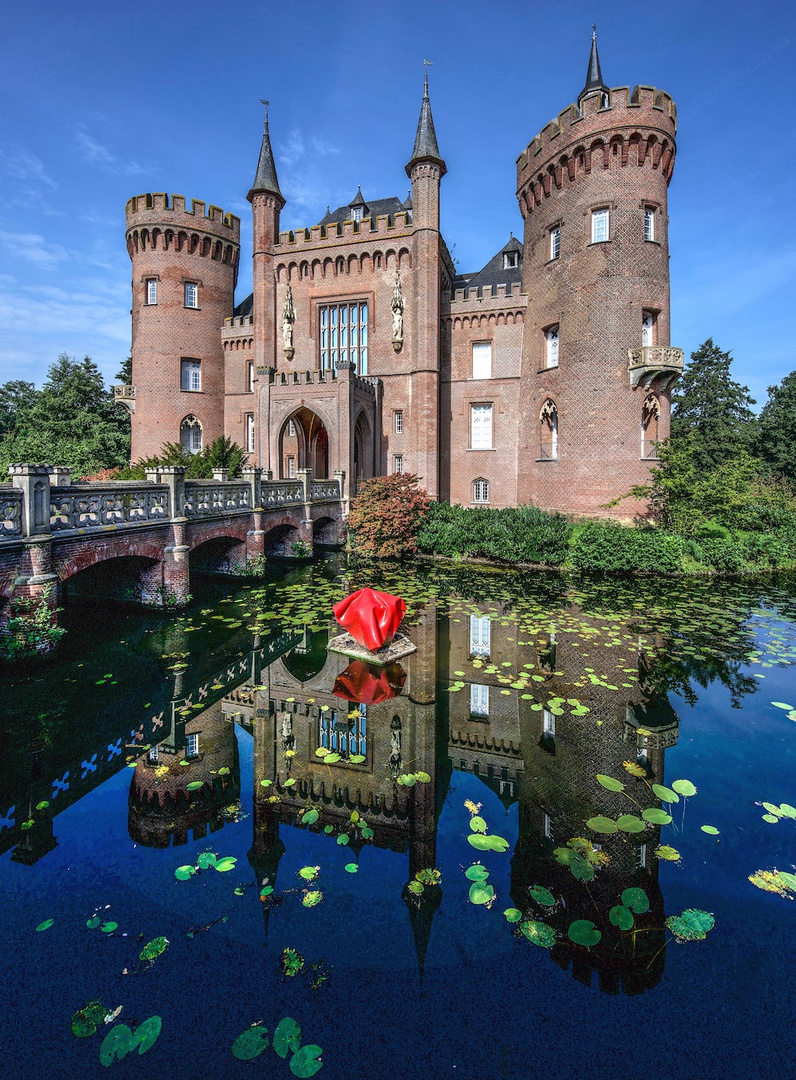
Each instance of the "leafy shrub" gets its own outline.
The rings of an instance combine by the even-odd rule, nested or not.
[[[429,508],[430,500],[426,492],[418,486],[418,476],[408,473],[396,474],[363,481],[351,509],[348,520],[349,532],[355,551],[364,556],[379,558],[400,558],[414,555],[418,552],[416,537]]]
[[[696,529],[695,536],[701,539],[715,538],[726,539],[731,539],[731,533],[729,529],[722,525],[714,521],[706,521]]]
[[[17,660],[33,658],[47,651],[55,645],[66,632],[63,628],[58,627],[56,623],[58,609],[53,606],[53,585],[46,585],[38,597],[28,598],[15,598],[10,601],[8,617],[0,629],[0,659]]]
[[[162,446],[160,454],[117,470],[115,479],[124,480],[142,480],[146,478],[146,471],[160,466],[186,466],[186,479],[210,479],[214,469],[228,469],[230,479],[240,477],[242,468],[249,458],[243,449],[227,436],[220,436],[201,451],[197,453],[190,453],[179,443],[166,443]]]
[[[526,562],[556,566],[565,560],[571,527],[563,516],[547,513],[531,505],[505,509],[469,508],[434,502],[430,507],[417,537],[418,550],[422,553],[440,555],[453,558],[478,557],[507,562]]]
[[[715,537],[706,539],[700,545],[703,552],[703,560],[706,564],[723,573],[734,573],[740,570],[746,560],[746,549],[744,544],[736,540]]]
[[[633,528],[607,522],[589,522],[575,539],[571,558],[574,566],[583,571],[624,572],[677,572],[681,569],[684,546],[683,538],[654,528]]]

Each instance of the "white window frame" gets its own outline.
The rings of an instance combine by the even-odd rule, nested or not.
[[[245,413],[245,435],[246,449],[247,453],[253,453],[255,449],[255,434],[254,413]]]
[[[609,208],[602,207],[591,211],[591,244],[597,243],[608,242],[610,238],[610,213]]]
[[[193,454],[201,452],[203,445],[203,431],[201,423],[194,416],[190,416],[184,418],[180,426],[180,444],[188,453]],[[195,421],[192,423],[188,423],[189,420]]]
[[[201,360],[194,358],[181,358],[180,387],[182,391],[189,392],[201,392],[202,388],[202,383]]]
[[[474,342],[472,345],[472,379],[492,379],[492,341],[488,342]]]
[[[360,205],[352,208],[352,220],[356,222],[360,222],[363,220],[364,212],[364,207]]]
[[[516,250],[503,253],[503,269],[516,269],[519,265],[519,252]]]
[[[550,250],[549,257],[551,261],[559,258],[560,254],[560,239],[561,231],[560,226],[555,226],[550,229]]]
[[[488,718],[490,713],[490,687],[485,684],[472,683],[470,686],[470,715],[474,717]]]
[[[656,238],[655,235],[655,208],[651,206],[644,206],[644,240],[650,242],[654,242]]]
[[[470,429],[470,448],[474,450],[481,449],[493,449],[493,432],[492,421],[493,407],[492,403],[471,404]]]
[[[654,345],[655,313],[646,309],[642,311],[642,347],[650,347]]]
[[[404,456],[401,454],[395,454],[393,460],[393,472],[396,474],[403,474],[404,470]]]
[[[487,479],[483,478],[478,478],[473,483],[473,502],[477,504],[487,504],[489,501],[489,483]]]
[[[394,432],[397,434],[402,434],[404,430],[403,417],[403,410],[394,410]]]
[[[255,388],[255,378],[254,361],[247,361],[246,377],[247,393],[253,393]]]
[[[319,304],[319,365],[321,371],[336,370],[339,364],[353,362],[356,374],[364,375],[368,374],[368,345],[369,327],[368,304],[365,299],[347,301],[335,304]]]
[[[636,849],[636,866],[640,869],[645,869],[647,866],[647,844],[645,843]]]
[[[288,478],[293,480],[296,476],[296,459],[294,455],[288,455]]]
[[[194,282],[185,282],[184,287],[184,307],[192,309],[198,309],[198,284]]]
[[[287,427],[287,434],[291,437],[295,437],[297,433],[296,430],[295,422],[293,419],[289,419]]]
[[[148,754],[148,760],[150,764],[157,764],[159,759],[159,744],[155,744],[150,747]]]
[[[199,756],[199,734],[197,733],[186,734],[186,758],[195,758]]]
[[[549,710],[544,708],[542,712],[542,735],[555,738],[556,730],[556,719],[554,714]]]
[[[157,305],[157,278],[149,278],[145,280],[146,292],[146,297],[145,301],[146,305],[151,306]]]
[[[559,359],[560,337],[559,324],[556,324],[545,331],[545,369],[557,368],[559,365]]]
[[[546,812],[543,812],[543,820],[544,834],[545,838],[551,841],[554,841],[554,834],[552,816]]]
[[[470,655],[490,657],[491,649],[491,621],[488,616],[478,616],[470,615]]]

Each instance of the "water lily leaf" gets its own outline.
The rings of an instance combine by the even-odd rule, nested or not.
[[[633,834],[641,833],[646,827],[643,821],[637,815],[631,814],[625,814],[618,817],[616,821],[617,826],[621,831]]]
[[[775,893],[784,898],[793,900],[796,893],[796,874],[780,871],[775,869],[771,871],[761,870],[749,876],[748,880],[759,889]]]
[[[131,1030],[126,1024],[118,1024],[112,1028],[104,1040],[100,1049],[99,1058],[102,1065],[108,1067],[117,1059],[122,1060],[133,1046],[133,1035]]]
[[[665,786],[660,784],[653,784],[652,789],[656,796],[664,802],[673,803],[679,803],[679,796],[676,792]]]
[[[332,764],[341,761],[341,754],[332,752],[326,755],[323,761],[327,764]]]
[[[101,932],[108,934],[116,930],[119,924],[111,920],[103,923],[100,927]]]
[[[353,874],[358,872],[359,867],[357,863],[351,862],[352,863],[345,864],[344,868],[346,872]]]
[[[654,852],[658,857],[667,861],[679,861],[680,857],[680,853],[674,847],[667,845],[659,845]]]
[[[370,827],[366,826],[360,826],[360,834],[363,839],[372,839],[374,835],[373,831]]]
[[[195,872],[195,866],[184,865],[175,869],[175,879],[183,881],[190,879]]]
[[[88,920],[86,924],[87,928],[92,929],[97,929],[100,925],[102,921],[100,917],[95,915]]]
[[[673,790],[683,797],[691,797],[697,794],[697,789],[691,781],[682,779],[673,782],[671,786]]]
[[[480,863],[473,864],[465,870],[465,875],[470,881],[485,880],[489,877],[490,871]]]
[[[337,844],[343,846],[347,845],[349,842],[349,835],[345,833],[341,833],[337,838]]]
[[[313,890],[306,892],[302,900],[303,907],[313,907],[320,903],[323,897],[321,892],[318,890]]]
[[[407,890],[415,895],[422,895],[423,891],[423,885],[419,881],[413,880],[406,885]]]
[[[217,864],[217,856],[211,852],[203,852],[198,856],[196,865],[200,869],[207,869]]]
[[[633,928],[634,924],[634,919],[633,914],[625,905],[618,905],[611,908],[609,912],[609,921],[620,930],[628,930]]]
[[[672,817],[665,811],[659,808],[651,807],[642,811],[642,818],[649,823],[659,825],[664,825],[668,824],[672,821]]]
[[[323,1064],[321,1060],[322,1049],[314,1044],[307,1044],[299,1049],[291,1058],[290,1065],[291,1072],[297,1077],[304,1078],[312,1077],[321,1069]]]
[[[546,949],[551,949],[555,943],[555,933],[553,929],[543,922],[536,920],[528,920],[521,923],[518,928],[525,938],[533,944]]]
[[[471,817],[469,824],[471,831],[478,833],[486,833],[487,827],[485,820],[481,817],[476,815],[476,816]]]
[[[204,782],[199,780],[190,782],[186,786],[186,791],[194,791],[198,790],[204,786]]]
[[[709,835],[719,835],[721,830],[711,825],[702,825],[700,830]]]
[[[414,786],[416,782],[416,778],[414,774],[402,774],[397,779],[397,783],[403,786],[410,787]]]
[[[41,811],[49,807],[49,800],[43,800],[36,804],[36,810]]]
[[[494,887],[484,881],[474,881],[471,885],[469,891],[469,896],[470,902],[477,905],[481,905],[491,903],[495,895]]]
[[[237,857],[228,856],[216,861],[213,865],[214,869],[219,872],[227,872],[232,870],[235,866],[237,861]]]
[[[366,755],[358,754],[349,756],[349,762],[357,764],[366,762]]]
[[[776,823],[779,821],[779,817],[775,815],[769,813],[762,815],[762,820],[768,823]]]
[[[248,1029],[238,1036],[232,1046],[232,1055],[241,1060],[251,1060],[262,1054],[269,1044],[269,1033],[267,1028],[258,1025]]]
[[[286,947],[280,955],[279,962],[282,973],[288,977],[295,977],[304,969],[305,963],[304,957],[293,948]]]
[[[642,914],[650,910],[650,906],[649,897],[645,891],[638,887],[631,887],[624,890],[621,895],[622,904],[636,914]]]
[[[136,1029],[133,1035],[133,1039],[131,1049],[138,1045],[138,1051],[139,1055],[146,1053],[154,1044],[161,1033],[162,1025],[162,1018],[156,1015],[149,1018],[141,1023]]]
[[[510,907],[503,912],[504,916],[509,923],[516,923],[522,920],[522,913],[518,908]]]
[[[786,803],[782,803],[779,807],[779,814],[783,817],[791,819],[796,819],[796,808]]]
[[[37,933],[47,930],[54,924],[54,918],[49,918],[41,922],[35,929]]]
[[[713,914],[697,909],[685,909],[680,916],[671,916],[666,919],[666,925],[680,941],[704,940],[708,932],[714,928],[715,920]]]
[[[555,898],[551,892],[546,887],[539,885],[533,885],[529,890],[531,897],[539,904],[545,906],[553,906],[556,902]]]
[[[475,833],[470,833],[467,838],[468,842],[475,848],[478,850],[483,851],[491,850],[491,846],[490,842],[491,838],[483,834]]]
[[[317,809],[311,808],[302,814],[302,821],[304,824],[311,825],[318,821],[319,813]]]
[[[296,779],[294,778],[290,778],[284,781],[284,787],[290,787],[295,785],[296,783]]]
[[[615,821],[605,816],[596,816],[588,820],[586,824],[589,828],[598,833],[609,835],[617,832],[617,825]]]
[[[278,1024],[274,1031],[273,1040],[273,1048],[280,1058],[285,1058],[289,1051],[298,1051],[301,1045],[301,1028],[295,1020],[289,1017],[285,1017]]]
[[[638,778],[645,778],[647,774],[645,769],[636,762],[625,761],[623,764],[623,768],[631,775]]]
[[[775,707],[788,711],[794,710],[794,706],[786,703],[774,701],[770,703]]]
[[[260,786],[267,787],[272,785],[273,781],[269,779],[262,779],[260,782]]]
[[[604,788],[610,791],[617,792],[623,791],[625,785],[620,781],[610,776],[602,774],[597,774],[596,779]]]
[[[600,941],[602,936],[600,931],[596,929],[594,923],[588,920],[575,920],[570,925],[568,929],[568,936],[574,943],[586,946],[591,946],[595,945]]]
[[[220,776],[229,775],[230,771],[229,767],[223,765],[218,771],[218,775]]]
[[[102,1003],[98,1000],[91,1000],[73,1015],[71,1022],[72,1033],[79,1038],[91,1037],[103,1022],[107,1011]]]
[[[238,885],[233,889],[233,894],[237,896],[244,896],[246,891],[245,885]]]
[[[333,826],[329,824],[325,826],[324,827],[324,832],[326,835],[330,835],[333,831]]]
[[[274,893],[274,887],[269,885],[264,885],[261,889],[259,894],[261,899],[267,898],[269,896]]]
[[[304,866],[298,872],[300,877],[309,882],[314,881],[318,876],[321,868],[317,866]]]
[[[163,935],[150,941],[144,946],[139,955],[139,960],[152,960],[163,953],[170,943]]]

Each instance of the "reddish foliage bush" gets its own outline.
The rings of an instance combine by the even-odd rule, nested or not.
[[[348,524],[354,548],[362,555],[378,558],[399,558],[416,555],[417,551],[416,536],[428,510],[431,501],[426,491],[418,487],[418,477],[410,472],[375,478],[362,482],[348,518]]]
[[[119,467],[103,469],[91,474],[81,476],[80,480],[84,482],[98,482],[114,480],[118,478]]]

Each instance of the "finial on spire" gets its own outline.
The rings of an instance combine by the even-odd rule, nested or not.
[[[285,201],[279,188],[277,174],[269,134],[269,116],[268,109],[270,102],[264,98],[259,100],[265,107],[264,131],[255,179],[247,197],[251,200],[251,196],[256,192],[266,192],[276,195],[284,206]]]
[[[586,81],[585,85],[579,96],[578,101],[586,95],[595,92],[600,92],[608,94],[609,88],[604,82],[602,77],[598,52],[597,47],[597,37],[596,24],[592,24],[592,31],[590,55]]]
[[[428,68],[434,65],[432,61],[425,59],[423,60],[424,68],[424,98],[429,98],[428,83]]]
[[[406,167],[407,174],[411,175],[411,170],[418,161],[429,160],[436,162],[441,168],[442,176],[447,171],[444,161],[441,157],[437,142],[431,110],[428,86],[428,67],[433,65],[430,60],[424,59],[424,91],[413,152],[409,163]]]

